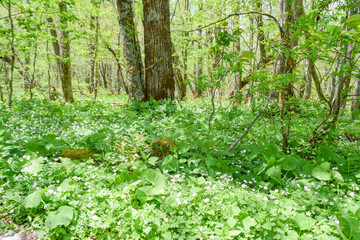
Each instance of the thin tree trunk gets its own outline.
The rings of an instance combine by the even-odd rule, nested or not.
[[[123,52],[125,61],[125,67],[127,79],[129,86],[129,98],[140,101],[145,99],[145,94],[144,73],[143,64],[141,58],[141,54],[140,47],[139,43],[137,39],[136,30],[134,21],[133,4],[132,0],[117,0],[117,6],[119,18],[120,31],[123,48]],[[151,43],[145,41],[147,45]]]
[[[314,81],[315,88],[320,101],[328,102],[325,97],[324,93],[323,93],[321,85],[320,80],[316,71],[315,65],[313,61],[311,59],[307,59],[309,60],[309,71],[313,81]]]
[[[15,59],[15,52],[14,41],[15,37],[14,32],[14,27],[12,15],[12,3],[13,2],[9,1],[8,6],[8,14],[10,22],[11,31],[10,46],[12,54],[11,59],[10,66],[10,70],[8,86],[8,106],[11,107],[12,105],[13,86],[13,78]]]
[[[178,55],[176,55],[174,46],[172,46],[173,56],[173,61],[175,85],[175,92],[177,97],[181,100],[185,98],[186,96],[186,82],[185,82],[181,73],[180,69],[179,69],[181,65],[180,60]]]
[[[48,90],[49,100],[51,97],[51,65],[49,53],[49,42],[47,39],[46,44],[46,52],[48,67],[47,71],[48,85]]]
[[[33,91],[32,93],[33,88],[36,84],[35,83],[35,77],[36,67],[36,63],[38,48],[37,40],[36,40],[34,48],[34,52],[33,67],[33,71],[31,76],[29,88],[30,98],[31,100],[33,97]]]
[[[91,92],[93,92],[93,100],[96,101],[97,97],[96,81],[95,76],[96,78],[95,70],[96,72],[97,57],[98,49],[99,29],[99,17],[96,15],[92,15],[91,13],[90,20],[90,30],[92,31],[90,37],[89,54],[90,62],[90,87]],[[99,6],[99,2],[97,1],[91,0],[91,3],[96,10]]]
[[[303,98],[307,100],[310,99],[312,87],[312,80],[309,69],[309,61],[311,61],[310,59],[306,59],[305,64],[305,91],[303,97]]]
[[[70,43],[69,32],[67,28],[67,6],[65,1],[61,0],[59,3],[60,18],[59,21],[60,25],[59,38],[59,42],[61,61],[60,59],[61,71],[61,76],[62,98],[64,102],[70,102],[70,103],[74,101],[72,87],[71,63],[70,56]]]
[[[351,110],[353,114],[352,113],[353,120],[355,117],[355,113],[356,111],[360,111],[360,77],[357,77],[355,80],[355,84],[353,94],[354,95],[353,97],[354,99],[351,106]]]

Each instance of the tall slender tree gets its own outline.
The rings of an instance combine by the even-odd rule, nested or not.
[[[131,99],[138,100],[145,100],[145,91],[144,76],[144,72],[139,42],[137,38],[136,29],[134,19],[133,4],[133,0],[117,0],[118,19],[120,27],[121,40],[123,47],[123,53],[125,60],[125,67],[128,84],[129,95]]]

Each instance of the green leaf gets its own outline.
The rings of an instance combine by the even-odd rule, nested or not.
[[[28,173],[31,174],[36,174],[42,170],[43,166],[43,159],[41,158],[36,158],[27,163],[22,170],[22,172]]]
[[[150,234],[148,233],[153,229],[150,227],[148,227],[143,230],[146,234]]]
[[[147,173],[147,178],[149,182],[158,187],[165,188],[167,184],[166,185],[167,179],[167,177],[160,172],[155,170],[148,170]]]
[[[339,221],[339,226],[343,234],[350,238],[356,240],[360,239],[360,222],[356,220],[356,219],[346,215],[340,214],[339,215],[338,213],[337,218]]]
[[[287,235],[282,237],[283,240],[298,240],[299,238],[299,236],[297,232],[292,230],[292,231],[287,232]]]
[[[173,155],[167,155],[164,159],[162,165],[163,166],[165,166],[169,164],[173,161],[174,158]]]
[[[190,147],[191,146],[185,146],[181,148],[178,150],[179,155],[180,154],[184,154],[184,153],[189,151]]]
[[[311,218],[306,216],[305,214],[301,213],[299,214],[298,214],[293,218],[296,223],[300,229],[302,231],[306,230],[310,230],[314,225],[316,222],[317,221]]]
[[[41,202],[42,198],[41,198],[42,196],[40,192],[38,191],[35,192],[27,196],[24,200],[25,204],[25,208],[34,208],[38,207]]]
[[[102,133],[104,132],[99,131],[99,132],[94,133],[89,136],[87,140],[88,143],[95,143],[99,142],[103,140],[107,137],[106,134]]]
[[[243,51],[240,56],[242,58],[246,58],[250,59],[250,58],[254,57],[255,53],[250,51]]]
[[[360,219],[360,208],[356,211],[355,215],[359,221]]]
[[[150,157],[147,161],[147,163],[151,165],[155,165],[159,158],[157,157]]]
[[[231,217],[227,220],[227,224],[228,224],[230,228],[232,228],[236,225],[237,221],[237,220]]]
[[[64,167],[65,168],[67,173],[68,173],[72,170],[75,165],[71,159],[67,158],[61,158],[61,162]]]
[[[242,232],[239,230],[231,230],[230,232],[229,230],[229,235],[232,236],[237,236]]]
[[[281,165],[282,169],[287,170],[285,171],[290,171],[294,170],[298,167],[300,162],[301,162],[301,158],[300,160],[299,157],[290,155],[288,156],[287,156],[281,161]]]
[[[335,179],[339,182],[344,182],[344,180],[341,174],[337,171],[332,171],[332,175],[334,179]]]
[[[330,164],[329,162],[325,162],[315,167],[312,171],[312,176],[320,180],[328,181],[331,180],[331,174],[328,172],[330,168]]]
[[[356,14],[351,16],[347,19],[346,23],[359,22],[360,25],[360,14]]]
[[[74,212],[72,207],[66,206],[62,206],[55,212],[50,212],[46,219],[45,224],[45,226],[51,230],[54,229],[59,226],[68,226],[71,222],[73,218]]]
[[[279,166],[275,166],[267,170],[266,174],[272,179],[276,181],[277,183],[282,184],[281,171],[281,167]]]

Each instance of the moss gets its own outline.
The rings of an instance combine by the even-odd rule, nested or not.
[[[155,139],[157,140],[153,140],[151,144],[151,156],[156,157],[162,158],[168,154],[170,153],[171,147],[171,146],[176,147],[178,146],[172,141],[167,139]]]
[[[60,156],[66,158],[68,158],[72,160],[76,160],[87,159],[95,154],[95,153],[92,152],[87,150],[81,149],[74,149],[70,150],[64,150],[60,152]]]

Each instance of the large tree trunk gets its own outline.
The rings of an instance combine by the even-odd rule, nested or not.
[[[174,97],[175,86],[173,69],[172,64],[172,45],[170,31],[170,21],[169,0],[143,0],[144,20],[144,34],[145,50],[146,84],[146,98],[148,101],[151,97],[156,100],[167,99],[173,99]]]
[[[140,101],[145,99],[145,95],[144,72],[143,65],[141,57],[140,45],[137,39],[136,30],[134,20],[133,5],[132,7],[133,0],[117,0],[117,6],[119,18],[118,17],[120,28],[121,39],[123,46],[123,52],[125,60],[125,67],[129,90],[129,98]],[[150,44],[147,41],[146,44]]]

